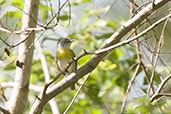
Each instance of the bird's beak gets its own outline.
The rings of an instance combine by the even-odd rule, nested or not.
[[[75,41],[75,39],[70,39],[70,41],[71,43]]]

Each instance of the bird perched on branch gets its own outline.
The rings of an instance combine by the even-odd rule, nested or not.
[[[65,77],[71,73],[76,71],[77,67],[77,61],[74,60],[70,66],[68,67],[70,61],[72,61],[72,60],[75,56],[74,52],[73,51],[70,47],[72,42],[74,41],[73,39],[63,38],[58,44],[56,55],[56,63],[59,71],[63,73],[64,74],[64,78]],[[75,89],[75,85],[74,84],[71,86],[71,90],[74,90]]]

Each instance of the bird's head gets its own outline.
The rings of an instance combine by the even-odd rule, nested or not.
[[[61,40],[58,44],[58,48],[70,48],[71,43],[75,40],[72,39],[65,38],[61,39]]]

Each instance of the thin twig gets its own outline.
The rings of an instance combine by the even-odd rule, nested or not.
[[[82,84],[79,88],[72,100],[67,108],[64,112],[63,114],[66,114],[71,107],[78,95],[83,86],[87,80],[91,73],[88,73]]]
[[[15,44],[11,45],[4,40],[2,40],[4,39],[0,37],[0,40],[4,43],[10,48],[13,48],[21,44],[22,43],[23,43],[27,40],[28,40],[29,37],[32,32],[33,31],[30,31],[27,36],[26,38],[19,42]]]
[[[124,110],[126,102],[128,95],[128,94],[135,79],[141,66],[142,65],[138,64],[131,79],[127,88],[123,101],[121,109],[120,113],[121,111],[121,113],[125,111]]]
[[[62,9],[68,2],[70,0],[66,0],[55,14],[50,21],[46,24],[45,28],[50,28],[48,27],[51,22],[57,17],[58,17],[59,13]],[[57,25],[57,23],[54,25],[52,26],[55,26]]]
[[[2,86],[1,85],[0,83],[0,91],[2,98],[5,103],[8,101],[6,97]]]
[[[171,14],[168,14],[168,15],[162,18],[156,22],[154,23],[149,27],[137,35],[133,37],[128,39],[129,40],[125,40],[121,42],[111,46],[104,48],[101,49],[96,51],[95,54],[98,54],[110,51],[111,50],[116,48],[125,44],[127,44],[141,37],[148,32],[154,28],[161,23],[167,19],[171,17]]]
[[[29,31],[27,34],[26,38],[19,42],[13,45],[11,45],[11,47],[15,47],[21,44],[22,43],[24,43],[27,39],[28,41],[28,39],[32,33],[32,31]]]
[[[164,96],[171,97],[171,94],[169,93],[161,93],[157,94],[160,96]]]
[[[157,49],[156,54],[154,61],[154,63],[152,69],[152,76],[151,74],[150,82],[148,90],[148,94],[150,94],[150,90],[152,86],[154,77],[155,75],[155,68],[157,64],[158,59],[159,55],[161,46],[162,48],[164,38],[164,34],[168,20],[168,18],[164,24],[163,28],[159,41]]]
[[[66,0],[55,14],[52,18],[45,26],[37,28],[25,28],[24,30],[14,31],[13,31],[9,29],[0,27],[0,31],[5,32],[11,34],[23,34],[27,33],[31,31],[37,32],[44,31],[45,30],[54,28],[58,23],[57,21],[55,24],[49,26],[49,25],[59,14],[59,13],[68,2],[68,0]],[[41,26],[40,24],[39,26]]]
[[[5,40],[2,40],[4,39],[0,37],[0,40],[8,46],[10,47],[12,45],[8,44]]]
[[[14,5],[12,5],[26,15],[30,17],[35,24],[41,27],[43,27],[43,25],[39,24],[34,18],[31,12],[30,14],[25,11],[22,9]],[[25,5],[24,7],[26,7]],[[27,9],[28,11],[28,8]]]
[[[156,99],[159,95],[160,98],[161,94],[160,93],[162,89],[166,83],[171,77],[171,74],[168,76],[162,81],[154,95],[150,98],[150,101],[153,102],[155,98]]]
[[[1,107],[0,106],[0,111],[5,114],[9,114],[11,113],[7,110]]]
[[[41,86],[33,85],[34,84],[29,84],[29,90],[31,90],[35,92],[41,92],[43,89]],[[1,82],[1,86],[4,88],[13,88],[15,85],[15,83],[13,82]]]
[[[139,65],[140,63],[142,70],[143,70],[145,74],[145,78],[146,78],[148,85],[150,83],[150,79],[148,75],[143,62],[142,63],[142,58],[140,48],[139,39],[136,39],[136,49],[137,57],[138,61],[137,59],[138,63]],[[134,6],[134,0],[130,0],[130,17],[132,18],[134,15],[134,9],[135,11]],[[137,34],[136,27],[132,30],[134,31],[134,35],[136,36]],[[152,90],[154,93],[154,89],[152,85]],[[140,26],[137,27],[138,29],[139,27]]]
[[[49,3],[51,8],[51,15],[53,18],[53,12],[51,0],[48,0]],[[61,5],[57,6],[60,7],[60,6]],[[60,0],[59,1],[60,3]]]
[[[68,25],[67,26],[69,27],[71,20],[71,4],[69,0],[68,1],[69,11],[68,18],[69,16]]]
[[[113,0],[113,1],[110,6],[104,13],[100,18],[101,19],[103,19],[110,10],[111,10],[118,0]]]
[[[146,6],[150,3],[152,2],[150,1],[146,1],[148,2],[145,2],[142,4],[136,9],[135,10],[133,16],[132,14],[132,18],[141,8]]]

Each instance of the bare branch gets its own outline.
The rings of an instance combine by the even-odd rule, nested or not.
[[[124,110],[126,102],[128,95],[129,91],[130,93],[131,87],[136,77],[141,66],[141,64],[138,64],[131,79],[127,88],[123,101],[121,109],[120,113],[121,111],[121,113],[125,111]]]
[[[140,48],[140,44],[139,39],[136,39],[136,51],[138,64],[140,64],[142,68],[143,72],[144,71],[146,79],[149,85],[150,81],[150,80],[146,70],[143,61],[142,63],[142,58]],[[134,0],[130,0],[130,17],[132,18],[134,15],[134,9],[135,11],[134,6]],[[133,30],[135,37],[137,34],[136,28],[135,27]],[[152,85],[152,90],[154,93],[154,89]],[[139,27],[138,25],[137,29]]]
[[[3,87],[2,87],[0,83],[0,93],[4,102],[6,103],[8,101],[4,93]]]
[[[0,40],[6,45],[10,47],[12,45],[8,44],[5,40],[2,40],[4,39],[0,37]]]
[[[66,114],[69,110],[77,97],[83,86],[87,80],[91,73],[88,73],[86,77],[81,85],[77,91],[75,95],[70,103],[67,108],[64,112],[63,114]]]
[[[16,31],[12,31],[6,28],[4,28],[0,27],[0,31],[5,32],[11,34],[27,34],[29,32],[34,31],[32,32],[37,32],[44,31],[45,30],[54,28],[57,24],[58,26],[58,21],[54,24],[50,25],[51,22],[57,17],[58,17],[59,13],[68,2],[70,0],[66,0],[55,14],[52,18],[50,21],[49,19],[49,21],[46,25],[42,27],[36,28],[29,27],[28,29],[28,27],[23,29],[23,30]],[[30,17],[32,21],[35,21],[32,23],[37,24],[35,18],[34,20],[32,15],[31,17],[29,13],[26,12],[28,11],[23,11],[24,14]]]
[[[43,89],[43,87],[31,84],[29,86],[29,90],[31,90],[35,92],[41,92]],[[4,88],[13,88],[15,84],[14,82],[1,82],[1,86]]]
[[[157,64],[158,58],[159,57],[160,49],[162,45],[164,38],[164,31],[165,31],[168,20],[168,17],[167,19],[163,27],[163,28],[159,41],[156,54],[154,61],[154,63],[152,69],[152,74],[150,80],[150,82],[148,90],[148,94],[150,94],[150,90],[152,86],[154,77],[155,75],[155,68]],[[170,13],[170,15],[171,15],[171,14]]]
[[[96,51],[95,54],[98,54],[110,51],[113,49],[114,49],[125,44],[127,44],[141,37],[148,32],[154,28],[161,23],[167,19],[171,17],[171,14],[168,14],[168,15],[162,18],[156,22],[154,23],[149,27],[137,35],[133,37],[128,39],[129,40],[125,40],[121,42],[111,46],[104,48],[101,49]]]
[[[66,0],[52,18],[46,25],[45,28],[52,28],[55,27],[58,24],[58,20],[57,23],[55,23],[54,25],[51,26],[48,25],[52,22],[56,17],[58,17],[59,14],[60,14],[60,12],[62,9],[69,2],[69,0]],[[49,26],[49,27],[48,27]]]
[[[0,111],[5,114],[9,114],[11,113],[7,110],[1,107],[0,106]]]
[[[161,96],[163,94],[160,94],[160,93],[162,89],[166,83],[171,77],[171,74],[168,76],[162,81],[154,95],[150,98],[151,103],[152,102],[157,98]]]

